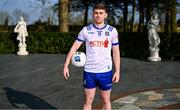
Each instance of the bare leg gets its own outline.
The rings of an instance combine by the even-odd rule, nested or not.
[[[85,92],[84,96],[85,95],[84,105],[83,106],[83,110],[91,110],[92,108],[92,103],[94,99],[96,91],[96,88],[91,89],[87,89],[85,88],[84,92]]]
[[[102,103],[102,109],[105,110],[111,110],[111,101],[110,100],[111,90],[105,90],[107,91],[100,90],[101,97]]]

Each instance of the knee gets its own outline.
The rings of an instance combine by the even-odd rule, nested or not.
[[[85,102],[83,103],[88,104],[92,104],[93,100],[95,99],[93,98],[95,97],[91,96],[86,95],[85,98]]]
[[[101,99],[103,104],[107,104],[111,103],[110,98],[106,97],[102,97]]]

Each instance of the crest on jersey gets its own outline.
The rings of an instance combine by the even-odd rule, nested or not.
[[[109,32],[107,30],[105,33],[105,36],[109,36]]]

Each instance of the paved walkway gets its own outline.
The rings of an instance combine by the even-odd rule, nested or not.
[[[82,75],[83,69],[74,67],[70,64],[70,70],[71,76],[67,82],[58,71],[63,69],[63,63],[65,59],[66,55],[50,54],[31,54],[27,56],[18,56],[14,54],[0,54],[0,109],[14,109],[18,108],[23,109],[82,109],[83,98]],[[122,58],[121,75],[121,81],[117,84],[113,85],[112,95],[113,107],[115,109],[123,109],[129,107],[140,109],[153,108],[165,106],[165,105],[179,103],[179,88],[171,89],[163,89],[166,88],[172,88],[180,86],[180,61],[172,61],[150,62],[140,60],[136,59]],[[94,109],[100,103],[99,92],[98,91],[93,104]],[[152,102],[159,102],[161,99],[162,103],[158,103],[153,105]],[[154,91],[154,88],[162,88],[158,90]],[[147,92],[143,90],[151,90]],[[163,99],[165,98],[169,101]]]
[[[154,109],[180,109],[180,87],[176,87],[178,88],[162,89],[158,89],[143,91],[140,92],[140,91],[132,93],[122,97],[120,97],[113,101],[112,106],[113,104],[113,109],[124,110],[137,110]]]

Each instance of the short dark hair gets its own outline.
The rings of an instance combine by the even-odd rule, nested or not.
[[[100,3],[96,4],[93,8],[93,12],[95,9],[100,9],[105,10],[106,14],[107,12],[107,8],[104,4]]]

